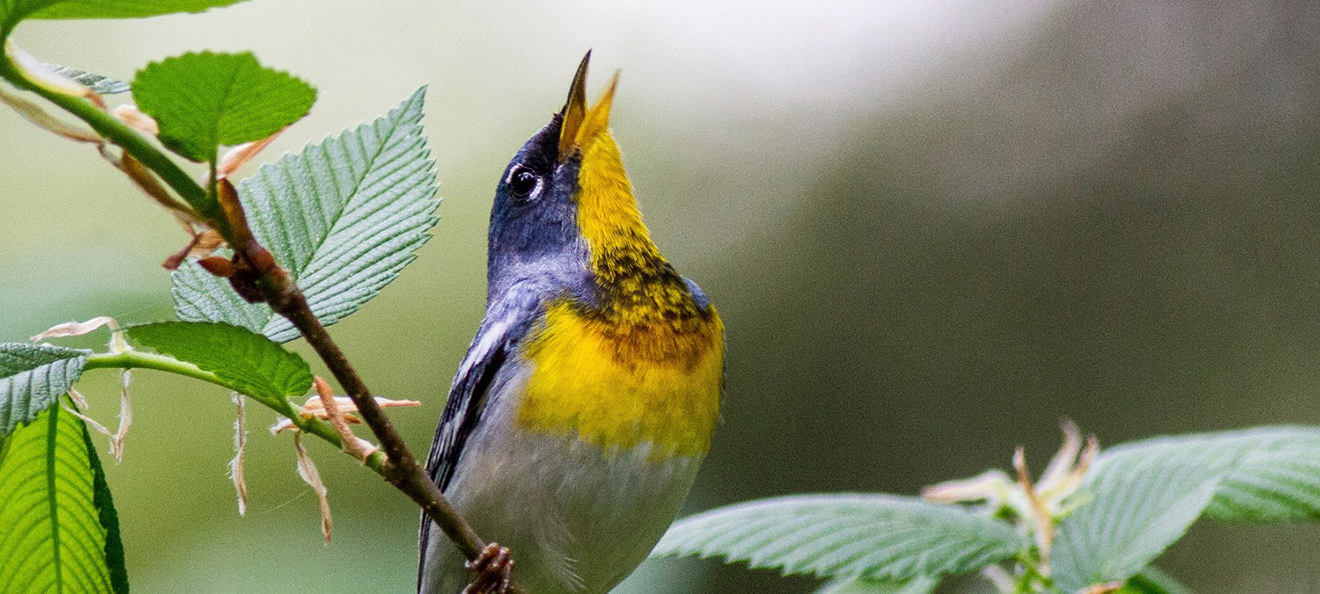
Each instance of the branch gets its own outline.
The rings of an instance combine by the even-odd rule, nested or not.
[[[98,369],[148,369],[167,372],[204,381],[234,391],[241,391],[239,387],[211,372],[203,370],[191,363],[184,362],[168,356],[132,350],[120,353],[100,353],[89,355],[84,369],[88,371]],[[253,398],[257,401],[289,419],[296,427],[304,432],[321,438],[337,448],[342,448],[342,441],[337,431],[329,424],[317,417],[305,418],[284,401],[285,406],[281,407],[276,403]],[[363,461],[364,465],[380,474],[385,464],[385,456],[383,452],[377,451]]]
[[[461,519],[409,450],[389,419],[372,396],[370,391],[321,323],[312,313],[302,293],[290,283],[285,291],[268,301],[276,312],[294,324],[322,359],[357,407],[359,414],[375,435],[387,460],[380,473],[390,483],[413,498],[454,542],[469,560],[477,558],[486,545],[469,525]]]
[[[380,443],[381,449],[368,458],[367,465],[416,502],[470,561],[478,559],[486,545],[466,521],[460,517],[421,466],[350,363],[311,310],[304,296],[270,252],[253,237],[233,186],[226,178],[216,179],[215,164],[211,163],[210,190],[202,187],[143,136],[86,99],[55,92],[29,80],[8,58],[0,55],[0,77],[19,87],[36,93],[80,119],[160,176],[181,198],[212,223],[235,252],[233,275],[227,275],[236,292],[249,301],[267,303],[275,312],[289,320],[301,332],[357,406],[360,415]],[[217,377],[194,366],[171,359],[137,352],[89,357],[88,367],[140,367],[162,369],[232,388]],[[342,441],[332,426],[318,419],[302,419],[290,409],[280,412],[293,420],[298,427],[342,448]],[[526,592],[515,583],[509,590],[516,593]]]
[[[33,92],[87,123],[99,134],[111,142],[121,147],[154,172],[187,203],[208,219],[219,219],[213,203],[208,200],[206,191],[200,186],[170,158],[139,133],[86,99],[53,91],[31,81],[8,59],[0,58],[0,76],[17,87]]]
[[[236,194],[228,180],[220,179],[218,192],[222,210],[239,243],[235,245],[237,272],[229,278],[237,292],[246,298],[257,297],[294,325],[318,354],[357,407],[359,414],[375,435],[385,456],[385,463],[378,471],[386,480],[413,499],[470,561],[478,559],[487,545],[453,508],[413,455],[354,368],[310,308],[303,294],[265,248],[261,247],[251,235]],[[521,593],[526,592],[516,583],[510,585],[508,592]]]
[[[236,190],[227,178],[216,180],[217,198],[233,237],[231,245],[235,252],[228,278],[237,293],[248,301],[265,303],[295,326],[318,354],[357,407],[359,414],[375,435],[387,459],[379,472],[385,479],[419,504],[470,561],[476,559],[486,546],[475,532],[452,508],[439,489],[422,468],[349,361],[311,310],[304,295],[268,250],[259,244],[249,227]]]

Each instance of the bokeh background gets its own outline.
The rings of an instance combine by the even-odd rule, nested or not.
[[[1057,445],[1059,418],[1069,416],[1108,445],[1144,436],[1275,423],[1320,424],[1320,5],[1306,0],[1209,3],[1190,0],[852,0],[824,3],[682,0],[660,3],[258,0],[203,15],[127,21],[29,23],[15,39],[42,59],[124,78],[149,61],[192,49],[253,50],[264,63],[293,71],[321,89],[315,112],[276,142],[272,157],[384,112],[421,84],[431,85],[425,122],[439,170],[442,218],[418,260],[386,293],[332,331],[381,395],[421,399],[425,406],[392,415],[417,451],[425,452],[452,374],[483,312],[485,227],[496,178],[515,149],[560,106],[578,58],[595,48],[593,95],[609,70],[623,69],[613,123],[655,237],[672,261],[713,295],[729,327],[728,388],[722,428],[688,504],[689,512],[760,496],[817,491],[917,492],[922,485],[1008,465],[1015,444],[1040,468]],[[403,497],[328,447],[313,446],[334,507],[335,543],[322,546],[314,497],[295,475],[291,439],[266,435],[271,412],[249,411],[249,514],[238,518],[228,477],[232,410],[226,393],[142,371],[134,385],[135,419],[123,464],[108,463],[135,592],[409,592],[414,577],[416,511]],[[185,240],[175,225],[84,146],[68,144],[0,110],[0,340],[20,340],[58,322],[108,314],[130,323],[171,317],[168,277],[158,264]],[[1199,525],[1158,564],[1204,593],[1320,592],[1320,528]],[[815,581],[687,560],[648,563],[621,592],[809,592]],[[112,423],[117,409],[113,373],[97,372],[81,383],[95,416]],[[986,592],[971,579],[949,584],[948,592]]]

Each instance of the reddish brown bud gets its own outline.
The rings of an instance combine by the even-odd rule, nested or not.
[[[231,277],[237,272],[237,268],[233,262],[229,259],[217,256],[213,256],[198,261],[198,264],[212,274],[218,277],[227,278]]]

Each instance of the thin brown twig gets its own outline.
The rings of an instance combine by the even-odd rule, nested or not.
[[[291,287],[271,305],[275,311],[288,319],[301,331],[308,342],[323,360],[346,392],[353,400],[363,421],[370,427],[388,458],[381,471],[387,481],[406,493],[426,510],[448,536],[458,544],[466,557],[475,559],[486,545],[468,524],[457,516],[436,485],[431,481],[345,356],[310,310],[301,292]]]
[[[15,106],[25,115],[38,117],[35,123],[71,139],[102,144],[107,140],[121,147],[143,166],[153,171],[196,211],[196,216],[210,225],[227,241],[235,253],[232,263],[223,266],[218,257],[200,261],[207,270],[227,278],[236,291],[247,301],[268,303],[274,311],[294,324],[317,352],[356,405],[361,416],[375,434],[387,458],[378,471],[390,483],[413,499],[470,561],[478,558],[486,545],[451,506],[419,464],[345,356],[310,309],[304,296],[270,252],[258,243],[249,229],[235,190],[227,179],[217,180],[218,209],[210,199],[211,195],[141,133],[108,113],[99,97],[71,96],[37,85],[5,56],[0,56],[0,78],[37,94],[87,123],[96,131],[95,135],[57,125],[40,117],[44,110],[27,109],[29,102]],[[526,591],[515,583],[508,591],[518,594]],[[0,99],[11,104],[14,97],[5,93]],[[6,36],[0,31],[0,42]]]
[[[303,294],[269,251],[260,245],[250,231],[236,191],[227,179],[219,179],[218,185],[220,205],[232,233],[231,246],[235,251],[234,264],[236,269],[229,279],[237,292],[246,299],[264,302],[294,325],[317,353],[356,406],[363,421],[370,427],[387,458],[379,471],[385,480],[410,497],[459,549],[468,560],[477,559],[487,545],[451,505],[414,456],[355,369],[312,311]],[[514,582],[508,592],[524,594],[525,590]]]

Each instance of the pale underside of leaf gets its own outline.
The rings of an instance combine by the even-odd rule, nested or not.
[[[934,591],[939,583],[939,579],[925,576],[919,576],[910,580],[904,581],[890,581],[861,578],[847,579],[832,581],[816,591],[816,594],[928,594]]]
[[[380,292],[414,258],[416,252],[430,237],[428,230],[437,222],[434,169],[420,125],[424,95],[424,87],[387,115],[262,167],[255,175],[237,186],[256,237],[294,277],[314,312],[327,326],[349,315]],[[288,320],[276,317],[267,305],[246,303],[223,281],[190,262],[173,274],[176,314],[187,321],[221,321],[249,328],[281,343],[299,336]]]
[[[104,95],[123,93],[129,91],[130,87],[126,82],[68,67],[46,64],[54,73],[84,85],[96,93]]]
[[[654,555],[700,555],[747,561],[751,567],[774,567],[786,574],[813,574],[818,576],[899,580],[968,572],[1010,557],[1029,545],[1009,524],[969,513],[960,507],[934,504],[915,499],[889,496],[840,494],[797,496],[751,502],[708,512],[676,522],[657,546]]]
[[[0,344],[0,437],[10,434],[18,424],[29,422],[53,404],[57,398],[64,394],[81,375],[90,351],[49,346],[18,343]]]
[[[1236,458],[1236,463],[1226,474],[1204,513],[1206,517],[1222,521],[1245,522],[1274,522],[1320,520],[1320,427],[1278,426],[1160,438],[1122,445],[1107,451],[1100,459],[1105,460],[1149,448],[1187,447],[1200,449],[1206,453]],[[1183,460],[1195,464],[1196,460]]]
[[[1242,457],[1242,449],[1235,447],[1216,448],[1210,439],[1170,439],[1152,441],[1113,449],[1100,459],[1083,488],[1095,497],[1061,523],[1051,556],[1056,583],[1065,591],[1075,591],[1094,584],[1125,580],[1139,572],[1166,548],[1181,537],[1207,506],[1228,474],[1234,470]]]
[[[1226,444],[1242,447],[1245,451],[1238,465],[1225,479],[1205,512],[1206,517],[1223,521],[1246,522],[1269,522],[1312,521],[1320,519],[1320,427],[1265,427],[1222,434]]]
[[[0,461],[0,522],[6,529],[0,533],[0,593],[53,592],[75,592],[93,594],[127,592],[122,566],[122,548],[118,541],[117,522],[99,506],[109,505],[108,499],[98,502],[98,464],[81,420],[55,406],[41,414],[38,418],[9,437]],[[111,519],[115,526],[107,526],[105,519]]]

